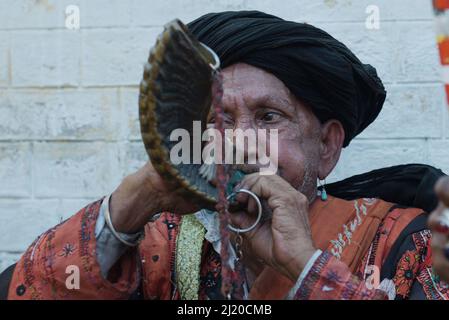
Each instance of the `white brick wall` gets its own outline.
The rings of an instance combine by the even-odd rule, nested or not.
[[[433,164],[449,172],[449,124],[443,88],[439,81],[439,65],[433,26],[433,17],[429,0],[330,0],[150,0],[0,0],[0,271],[14,262],[33,239],[46,229],[71,215],[87,203],[113,190],[123,177],[139,168],[147,158],[141,143],[137,113],[137,87],[148,52],[163,24],[176,17],[188,21],[206,12],[227,10],[258,9],[289,19],[311,23],[323,28],[348,45],[365,62],[373,64],[378,70],[388,89],[388,99],[378,120],[346,149],[330,181],[384,166],[414,162]],[[79,5],[81,15],[81,30],[75,31],[65,29],[65,7],[71,4]],[[365,26],[367,5],[379,5],[381,19],[380,30],[368,30]]]

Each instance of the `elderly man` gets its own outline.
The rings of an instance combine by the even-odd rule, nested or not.
[[[323,31],[306,24],[290,22],[259,12],[246,12],[228,12],[206,15],[189,24],[189,28],[196,37],[215,51],[222,61],[225,119],[227,128],[254,129],[278,129],[279,143],[278,175],[261,176],[250,166],[242,167],[247,174],[238,187],[250,190],[266,201],[272,212],[272,218],[244,236],[242,261],[246,277],[233,298],[262,299],[443,299],[448,298],[447,287],[433,276],[430,245],[431,235],[426,226],[426,212],[433,210],[437,201],[432,187],[442,172],[426,166],[400,166],[376,171],[318,189],[316,180],[324,180],[337,164],[342,149],[377,117],[385,100],[385,90],[373,67],[361,63],[348,48]],[[42,234],[29,248],[18,263],[3,274],[2,281],[9,299],[222,299],[221,280],[220,236],[217,230],[217,214],[207,214],[170,190],[148,162],[142,169],[125,178],[111,196],[92,203],[71,218]],[[232,224],[246,227],[252,220],[252,202],[240,194],[236,200],[247,206],[245,211],[232,213]],[[70,281],[72,266],[79,267],[80,287]],[[105,223],[105,217],[111,217],[110,223]],[[214,123],[213,113],[209,120]]]

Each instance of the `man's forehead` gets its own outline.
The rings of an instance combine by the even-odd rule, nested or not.
[[[223,98],[224,106],[226,110],[243,107],[254,110],[265,107],[268,108],[276,108],[284,110],[287,112],[294,112],[298,109],[298,105],[292,101],[276,93],[275,94],[267,92],[259,91],[243,90],[228,92],[225,90]]]
[[[294,109],[294,99],[286,86],[278,79],[273,75],[263,70],[243,63],[239,63],[223,69],[223,86],[225,103],[232,100],[244,102],[249,107],[264,104]]]
[[[262,69],[248,64],[242,63],[237,63],[223,69],[222,72],[225,87],[226,86],[232,86],[233,88],[246,87],[250,86],[251,87],[265,86],[269,87],[273,87],[277,89],[287,89],[283,82],[276,77],[272,74]],[[257,80],[257,83],[253,83],[251,80]]]

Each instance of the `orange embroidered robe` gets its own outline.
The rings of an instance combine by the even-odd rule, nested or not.
[[[326,201],[317,200],[310,206],[310,219],[313,239],[317,247],[323,251],[313,264],[294,295],[295,299],[387,299],[386,291],[375,289],[379,281],[386,280],[393,285],[389,293],[400,299],[415,297],[434,299],[448,297],[447,286],[433,275],[431,266],[430,233],[425,227],[425,216],[421,209],[403,208],[380,200],[362,199],[347,201],[331,197]],[[145,228],[145,238],[137,248],[130,248],[111,269],[106,280],[102,275],[96,256],[95,226],[102,201],[98,200],[82,209],[71,218],[47,231],[34,241],[17,264],[12,274],[8,292],[8,299],[125,299],[134,298],[157,299],[178,299],[180,295],[176,284],[175,257],[177,236],[182,217],[165,212],[156,222],[147,224]],[[201,262],[199,299],[220,299],[220,280],[221,260],[209,242],[204,239]],[[294,284],[267,267],[256,280],[250,292],[250,299],[283,299]],[[66,284],[70,275],[70,266],[79,267],[80,289],[72,288]]]

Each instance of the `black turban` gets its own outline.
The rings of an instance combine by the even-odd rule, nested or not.
[[[239,62],[245,63],[265,70],[280,79],[298,99],[310,107],[316,116],[322,123],[330,119],[338,119],[342,124],[345,131],[344,146],[347,146],[352,139],[366,128],[379,114],[387,94],[373,66],[362,63],[347,47],[322,30],[307,24],[288,21],[257,11],[232,12],[212,13],[203,16],[188,24],[188,27],[197,38],[216,52],[220,58],[223,68]]]

